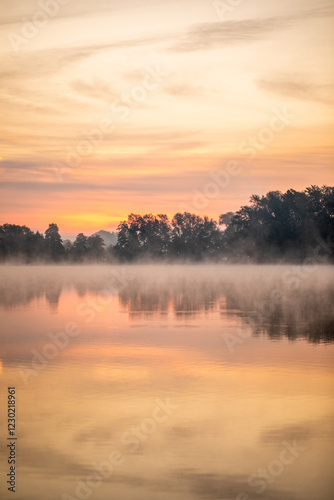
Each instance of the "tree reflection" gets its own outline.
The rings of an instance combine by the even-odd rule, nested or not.
[[[289,339],[306,338],[311,342],[332,342],[334,338],[334,283],[331,279],[332,267],[321,267],[306,279],[300,280],[297,288],[285,283],[282,278],[286,268],[282,266],[164,266],[140,266],[131,268],[133,279],[122,281],[116,280],[110,267],[85,267],[45,268],[30,268],[28,272],[18,267],[13,274],[8,267],[5,273],[5,278],[0,285],[0,306],[7,308],[27,306],[34,301],[46,300],[50,307],[56,312],[62,292],[73,289],[81,299],[89,293],[95,295],[107,291],[118,296],[120,308],[128,313],[130,317],[165,316],[169,314],[189,319],[219,311],[222,318],[227,315],[237,316],[251,326],[254,335],[266,334],[272,339],[279,339],[285,337]]]

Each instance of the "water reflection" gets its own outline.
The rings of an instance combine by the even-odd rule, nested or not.
[[[88,294],[103,294],[118,295],[122,309],[132,317],[137,319],[156,315],[163,316],[171,313],[178,317],[193,317],[200,314],[209,314],[220,308],[222,319],[228,314],[237,315],[252,328],[255,336],[264,333],[274,340],[285,336],[292,340],[302,337],[312,342],[332,342],[334,338],[334,273],[332,267],[306,268],[287,266],[139,266],[117,267],[106,266],[62,267],[3,267],[4,278],[0,285],[0,305],[6,309],[27,306],[35,301],[46,300],[52,310],[56,311],[62,293],[73,289],[81,299]]]
[[[41,500],[78,499],[76,490],[79,479],[85,482],[96,472],[95,464],[105,463],[113,450],[120,450],[125,462],[86,497],[101,500],[205,500],[222,499],[235,500],[260,498],[249,480],[250,476],[276,465],[283,448],[282,442],[297,443],[304,451],[276,477],[271,473],[262,498],[268,500],[332,500],[332,454],[334,438],[333,363],[334,345],[323,342],[326,338],[332,339],[333,268],[320,268],[299,281],[298,292],[281,278],[285,272],[295,272],[297,268],[279,267],[168,266],[78,267],[4,268],[0,291],[0,303],[2,310],[0,393],[4,395],[9,385],[16,387],[19,405],[19,489],[17,495],[20,500]],[[240,324],[250,324],[254,334],[230,352],[222,337],[226,331],[235,334]],[[157,402],[169,399],[175,407],[166,420],[157,422],[153,433],[151,425]],[[74,322],[80,327],[80,334],[69,338],[64,337],[65,327]],[[0,450],[0,475],[4,478],[7,472],[6,450],[3,446]],[[12,495],[1,482],[0,497],[8,500]],[[0,412],[0,428],[7,429],[7,414]],[[134,449],[133,437],[139,428],[144,434]]]

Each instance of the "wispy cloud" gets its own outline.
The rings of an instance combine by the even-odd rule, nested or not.
[[[334,104],[334,83],[322,84],[318,84],[307,81],[303,81],[298,77],[292,78],[288,76],[272,76],[274,77],[258,79],[256,83],[260,89],[268,92],[277,94],[285,98],[319,102],[326,104],[324,105]]]
[[[2,194],[6,210],[22,214],[22,223],[31,224],[30,216],[34,211],[36,220],[42,217],[40,207],[45,206],[48,213],[86,212],[87,206],[109,211],[113,202],[113,218],[121,215],[131,206],[152,207],[154,203],[162,210],[170,210],[187,193],[192,200],[192,189],[203,189],[211,169],[222,169],[227,156],[236,155],[237,145],[266,124],[271,111],[286,102],[298,118],[291,128],[276,138],[272,145],[256,159],[256,164],[248,167],[222,199],[212,203],[212,213],[222,209],[221,203],[237,209],[235,200],[247,201],[250,191],[293,188],[299,189],[313,183],[328,183],[332,177],[331,164],[331,117],[324,105],[333,104],[330,50],[330,22],[334,7],[329,1],[322,6],[315,0],[306,0],[281,4],[256,0],[242,3],[228,20],[219,22],[211,3],[203,0],[190,4],[188,0],[80,0],[63,5],[49,23],[15,53],[9,41],[0,51],[0,104],[2,108],[0,166],[4,183]],[[106,118],[117,125],[116,130],[103,133],[103,139],[77,168],[72,168],[60,184],[56,179],[52,165],[57,162],[65,165],[67,156]],[[21,33],[26,19],[31,19],[40,5],[39,0],[4,0],[0,23],[1,36],[5,42],[9,32]],[[143,81],[147,66],[156,65],[168,74],[157,90],[144,102],[130,101],[128,119],[121,121],[121,105]],[[115,102],[120,102],[116,112]]]
[[[286,29],[290,27],[297,21],[299,22],[306,19],[319,18],[326,17],[334,15],[334,5],[303,11],[299,13],[294,13],[289,15],[264,18],[250,19],[234,21],[235,20],[221,22],[205,23],[198,24],[189,29],[190,30],[168,49],[173,52],[187,52],[203,50],[208,50],[230,45],[250,42],[260,40],[272,33]]]
[[[80,17],[96,15],[101,15],[118,11],[122,8],[122,3],[124,8],[124,3],[119,0],[94,0],[94,2],[87,0],[82,0],[79,2],[70,2],[66,5],[59,5],[59,10],[54,18],[56,19],[76,18]],[[0,25],[10,25],[22,22],[22,18],[32,16],[36,11],[36,9],[41,10],[34,0],[18,0],[15,2],[7,2],[6,11],[6,15],[1,18]],[[126,3],[131,3],[131,0],[129,1]]]
[[[114,91],[107,82],[97,78],[95,78],[94,81],[88,82],[81,79],[75,80],[71,82],[70,87],[78,94],[91,99],[95,99],[104,101],[109,103],[119,95]]]
[[[173,84],[164,86],[164,91],[168,94],[173,96],[185,98],[186,97],[197,97],[207,95],[209,91],[205,87],[186,84],[180,83]]]
[[[65,5],[61,5],[59,11],[54,19],[57,20],[76,18],[80,18],[96,16],[104,16],[110,14],[116,14],[123,11],[130,11],[135,8],[138,8],[138,0],[82,0],[78,1],[70,1]],[[33,0],[17,0],[14,2],[7,0],[3,15],[0,19],[0,26],[12,25],[17,23],[21,23],[23,18],[31,16],[38,10],[41,10],[38,3]],[[151,0],[141,0],[140,4],[140,8],[150,8],[152,4]],[[177,5],[180,4],[180,0],[161,0],[160,3],[169,5],[173,4]]]

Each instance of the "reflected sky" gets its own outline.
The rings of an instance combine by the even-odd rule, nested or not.
[[[99,308],[105,309],[113,297],[118,296],[120,309],[128,314],[134,320],[158,316],[171,315],[180,319],[217,313],[218,308],[223,322],[229,315],[237,316],[250,326],[255,334],[266,333],[272,338],[286,336],[291,339],[304,337],[313,342],[334,341],[334,272],[331,266],[209,266],[151,266],[87,266],[83,272],[81,266],[68,266],[60,267],[48,266],[23,268],[19,266],[8,266],[2,268],[3,279],[0,285],[0,306],[6,310],[33,306],[44,300],[52,311],[56,312],[62,295],[70,292],[82,299],[83,303],[89,303],[84,297],[95,297],[95,305],[87,306],[99,313]]]
[[[96,471],[93,464],[105,462],[113,450],[118,450],[124,459],[91,495],[91,499],[150,500],[244,499],[237,496],[243,493],[251,499],[331,500],[332,496],[334,389],[333,367],[334,345],[323,336],[310,342],[322,329],[311,330],[311,319],[316,324],[318,318],[332,318],[329,300],[332,288],[331,268],[320,268],[301,283],[297,294],[282,282],[283,267],[242,268],[186,267],[155,268],[140,266],[112,269],[101,266],[86,268],[77,266],[64,269],[6,268],[1,288],[1,393],[5,398],[7,385],[16,385],[19,408],[18,427],[18,498],[24,500],[61,499],[64,492],[74,497],[78,479],[84,480]],[[304,450],[276,476],[271,475],[261,496],[249,481],[250,476],[278,461],[285,442],[295,442]],[[164,422],[157,422],[153,432],[144,432],[136,447],[124,438],[136,428],[147,429],[145,422],[153,418],[158,402],[168,398],[174,407]],[[252,321],[254,305],[274,290],[285,290],[286,296],[278,303],[281,313],[268,313],[262,323]],[[250,324],[252,333],[230,349],[225,334],[237,337],[245,324]],[[283,327],[292,313],[291,323],[297,325],[302,321],[310,330],[297,330],[292,342]],[[66,340],[61,336],[73,322],[80,331]],[[7,473],[6,450],[1,447],[0,474]],[[271,335],[269,327],[274,314],[280,335]],[[1,485],[0,498],[12,498]],[[3,411],[0,417],[1,429],[7,428]],[[66,343],[55,348],[55,338]]]

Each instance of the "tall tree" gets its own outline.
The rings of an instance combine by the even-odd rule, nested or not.
[[[48,228],[45,232],[45,242],[46,254],[48,258],[55,261],[59,261],[63,259],[65,255],[65,251],[59,231],[57,224],[51,223]]]
[[[105,244],[103,238],[99,235],[92,235],[87,239],[88,255],[90,259],[98,261],[99,260],[103,260],[105,255]]]
[[[293,258],[302,259],[309,254],[311,250],[319,245],[319,241],[328,239],[334,246],[334,188],[324,186],[320,188],[316,186],[312,186],[301,192],[289,189],[285,194],[278,191],[273,191],[264,196],[253,195],[250,200],[250,205],[243,206],[234,216],[224,233],[225,247],[232,254],[238,258],[243,255],[261,261],[286,256]],[[219,217],[222,221],[224,215]]]
[[[81,261],[88,257],[88,237],[83,234],[84,233],[79,233],[76,237],[76,238],[73,244],[72,251],[71,251],[73,259],[77,261]]]
[[[171,251],[174,256],[199,259],[208,256],[218,255],[221,249],[222,240],[221,237],[222,236],[217,224],[214,220],[207,217],[201,218],[200,216],[186,212],[175,214],[171,223],[172,227],[171,238]]]
[[[167,253],[170,237],[170,226],[167,215],[161,214],[156,215],[146,214],[143,216],[136,214],[130,214],[127,221],[121,222],[118,227],[118,240],[115,248],[116,255],[130,259],[145,255],[152,257],[161,257]]]
[[[25,259],[27,252],[27,239],[33,235],[33,233],[28,227],[12,224],[6,224],[0,226],[0,255],[2,259],[6,259],[15,258]]]

